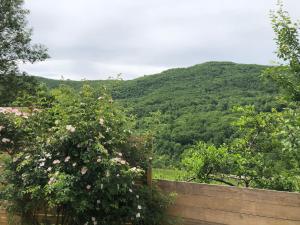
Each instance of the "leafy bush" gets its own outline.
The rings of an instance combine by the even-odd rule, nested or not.
[[[56,224],[125,224],[129,222],[133,224],[163,224],[163,212],[169,201],[155,190],[145,186],[145,171],[148,164],[149,154],[140,138],[133,138],[130,130],[132,122],[113,102],[109,95],[104,92],[100,95],[89,86],[84,86],[79,93],[65,86],[53,91],[51,103],[52,107],[39,110],[32,109],[30,116],[23,116],[19,113],[9,112],[4,114],[0,113],[1,136],[0,151],[10,156],[5,165],[5,169],[1,176],[2,183],[6,183],[1,196],[8,201],[8,210],[19,213],[24,223],[37,224],[37,213],[42,210],[47,214],[54,214],[57,219]]]
[[[239,108],[239,110],[243,112],[243,116],[234,123],[238,130],[238,137],[233,140],[229,143],[218,148],[213,145],[209,145],[204,143],[199,143],[185,152],[183,155],[182,163],[191,173],[196,178],[203,182],[209,182],[216,181],[231,185],[242,185],[246,187],[254,187],[290,191],[300,191],[300,159],[299,136],[300,132],[299,115],[299,110],[286,110],[282,112],[261,113],[257,113],[253,107]]]

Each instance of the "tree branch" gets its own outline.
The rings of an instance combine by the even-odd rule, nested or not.
[[[220,182],[226,184],[230,186],[236,186],[234,184],[228,181],[224,180],[220,178],[217,178],[211,177],[208,179]]]

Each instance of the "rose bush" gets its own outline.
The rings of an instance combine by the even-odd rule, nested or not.
[[[53,91],[51,107],[32,111],[30,116],[24,116],[14,113],[0,113],[0,150],[6,157],[4,171],[1,176],[2,188],[2,198],[8,201],[7,207],[10,211],[20,213],[23,223],[38,224],[37,213],[43,211],[46,216],[53,213],[56,217],[56,224],[89,224],[93,225],[108,224],[161,224],[164,220],[163,212],[168,202],[168,198],[166,198],[154,189],[149,189],[145,184],[145,171],[148,164],[149,154],[140,138],[134,138],[130,129],[132,122],[103,90],[101,94],[88,86],[84,86],[79,93],[70,88],[65,86]]]

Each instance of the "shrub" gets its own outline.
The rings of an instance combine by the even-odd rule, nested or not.
[[[57,220],[55,224],[94,224],[124,224],[128,223],[137,224],[161,224],[163,216],[163,212],[169,201],[154,189],[150,189],[144,185],[144,176],[149,157],[148,152],[139,138],[133,138],[130,130],[132,122],[104,91],[100,94],[88,86],[84,86],[79,93],[70,88],[65,86],[53,91],[52,107],[32,111],[30,116],[21,116],[14,113],[0,114],[1,136],[0,148],[3,153],[10,156],[5,165],[5,169],[1,179],[5,186],[1,197],[9,202],[7,208],[12,212],[21,214],[22,223],[38,224],[37,215],[41,210],[48,214],[54,214]]]

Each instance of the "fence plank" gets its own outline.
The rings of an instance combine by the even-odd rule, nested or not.
[[[150,165],[148,165],[147,172],[147,184],[151,189],[152,185],[152,166]]]
[[[4,210],[0,210],[0,225],[8,225],[7,216],[6,211]]]
[[[192,183],[164,181],[157,181],[158,185],[165,191],[169,193],[174,192],[178,193],[175,205],[169,209],[170,215],[176,216],[180,216],[187,221],[193,220],[192,224],[196,224],[198,220],[200,225],[204,221],[211,223],[230,225],[300,225],[300,194],[265,190],[249,189],[224,186]],[[190,224],[188,221],[185,225]]]
[[[192,183],[164,181],[157,181],[158,186],[163,190],[167,192],[177,192],[178,194],[175,204],[169,210],[169,215],[177,217],[182,217],[184,225],[271,225],[300,225],[300,194],[265,190],[249,189],[223,186]],[[6,212],[0,209],[0,225],[8,225]]]
[[[226,198],[226,196],[216,196],[212,197],[197,195],[183,195],[179,194],[176,201],[176,204],[184,206],[197,207],[204,207],[204,208],[220,210],[231,212],[236,212],[246,214],[284,219],[300,220],[300,216],[299,207],[291,206],[283,206],[276,204],[272,204],[263,202],[259,202],[240,199],[239,202],[235,199]]]
[[[184,221],[184,225],[226,225],[224,224],[216,223],[212,223],[210,222],[197,220],[189,219],[185,219]]]
[[[170,215],[176,216],[180,216],[184,219],[192,219],[196,221],[206,221],[212,223],[222,224],[227,225],[299,225],[300,221],[286,220],[275,218],[271,218],[238,213],[211,209],[196,207],[180,206],[182,205],[174,205],[170,210]]]
[[[216,196],[224,196],[224,198],[238,200],[236,201],[245,200],[259,202],[263,202],[272,204],[285,205],[300,207],[300,193],[282,192],[278,191],[266,190],[247,188],[240,188],[227,186],[217,185],[212,185],[195,183],[181,182],[177,182],[161,180],[157,180],[157,184],[164,190],[164,189],[171,192],[176,192],[181,194],[200,195],[208,196],[212,197]]]

